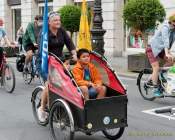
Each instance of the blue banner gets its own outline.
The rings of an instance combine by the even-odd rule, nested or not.
[[[44,14],[43,17],[43,24],[41,37],[41,41],[40,45],[41,44],[40,48],[41,58],[42,62],[41,60],[41,76],[45,79],[47,79],[48,73],[48,0],[45,0]]]

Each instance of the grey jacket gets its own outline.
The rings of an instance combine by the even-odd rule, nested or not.
[[[166,48],[170,49],[173,43],[169,43],[172,42],[174,42],[175,40],[175,29],[172,29],[169,23],[167,22],[169,21],[165,21],[162,26],[158,31],[156,31],[154,35],[151,39],[148,44],[151,46],[153,53],[155,57],[158,56],[158,55],[162,50]],[[171,39],[170,35],[172,31],[173,33],[172,32],[173,37]]]

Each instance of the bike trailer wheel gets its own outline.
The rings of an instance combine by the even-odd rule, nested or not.
[[[101,131],[103,132],[103,133],[108,139],[113,140],[119,139],[123,134],[125,128],[123,127],[119,128],[118,128],[106,130]]]
[[[49,119],[50,127],[51,137],[52,135],[53,140],[73,140],[74,138],[74,123],[72,114],[69,107],[66,102],[62,101],[63,100],[59,100],[55,102],[51,108]]]

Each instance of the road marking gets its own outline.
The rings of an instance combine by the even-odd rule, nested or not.
[[[163,114],[158,113],[160,114],[156,113],[155,114],[155,110],[159,109],[163,109],[168,108],[173,106],[165,106],[167,107],[153,108],[155,109],[144,110],[141,112],[145,113],[159,117],[167,118],[167,119],[171,120],[175,120],[175,116],[171,116],[170,112],[168,116],[168,114],[161,113]]]

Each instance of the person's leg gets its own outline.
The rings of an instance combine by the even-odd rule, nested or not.
[[[80,86],[80,88],[83,94],[85,101],[89,99],[88,87],[86,86]]]
[[[104,86],[98,86],[96,89],[98,93],[97,98],[98,99],[104,98],[106,95],[106,87]]]
[[[32,56],[33,54],[32,50],[28,50],[26,54],[25,62],[25,66],[27,66],[30,61],[32,60]]]
[[[41,95],[41,107],[42,111],[45,111],[46,106],[48,102],[48,84],[49,83],[45,82],[45,87]]]
[[[25,61],[24,70],[27,71],[27,67],[30,61],[31,63],[32,59],[33,51],[33,46],[34,45],[30,44],[29,45],[25,47],[26,54]]]
[[[48,117],[48,113],[46,112],[45,111],[46,106],[48,102],[48,84],[46,81],[45,86],[45,87],[42,93],[41,94],[41,105],[38,109],[38,117],[41,122],[45,122]]]
[[[159,62],[155,61],[157,62],[152,63],[151,65],[153,70],[152,75],[152,79],[153,85],[157,85],[159,72]]]

